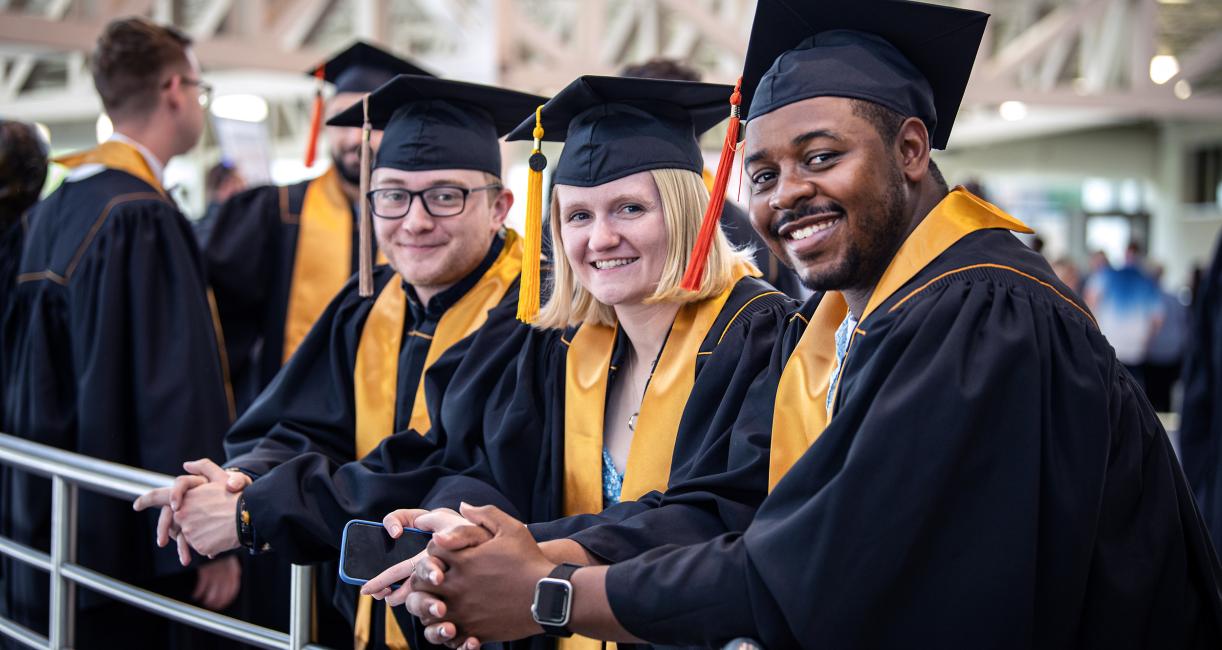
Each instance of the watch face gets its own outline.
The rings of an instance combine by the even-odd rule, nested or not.
[[[541,624],[553,626],[563,626],[568,624],[569,614],[571,585],[568,581],[550,578],[545,578],[537,584],[535,603],[532,608],[536,621]]]

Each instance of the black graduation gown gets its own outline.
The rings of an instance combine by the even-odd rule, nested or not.
[[[32,211],[14,298],[13,336],[2,429],[29,439],[98,458],[169,474],[180,474],[182,461],[220,454],[222,437],[231,417],[213,317],[208,302],[201,259],[188,223],[175,206],[146,182],[121,170],[107,169],[85,179],[68,181]],[[79,563],[136,584],[159,588],[177,576],[191,577],[173,555],[155,547],[156,513],[134,513],[129,503],[81,490],[78,509]],[[50,493],[48,480],[9,470],[4,473],[3,535],[49,549]],[[5,613],[28,625],[45,626],[48,598],[46,575],[6,561]],[[151,647],[164,642],[151,628],[157,621],[132,629],[126,640]],[[78,590],[80,622],[87,620],[91,608],[111,602],[84,589]],[[82,645],[101,643],[82,625],[77,638]],[[189,581],[179,598],[190,597]]]
[[[21,256],[26,227],[25,216],[21,215],[5,224],[6,217],[0,217],[0,422],[3,422],[6,368],[9,351],[14,349],[15,343],[11,338],[15,335],[9,322],[10,307],[15,294],[17,269]]]
[[[832,421],[768,496],[748,530],[680,549],[659,549],[608,569],[607,592],[615,616],[637,636],[668,643],[717,643],[739,636],[756,637],[767,647],[1219,647],[1218,564],[1166,436],[1154,413],[1076,297],[1058,281],[1043,259],[1003,230],[987,230],[968,235],[923,269],[862,322],[847,359]]]
[[[208,280],[214,291],[222,324],[239,413],[243,413],[275,376],[282,366],[286,322],[303,205],[310,180],[284,187],[265,186],[249,189],[232,197],[217,210],[204,251]],[[358,229],[353,227],[349,273],[356,273],[359,256]]]
[[[1184,470],[1194,491],[1198,504],[1216,545],[1222,540],[1222,410],[1219,406],[1222,402],[1222,239],[1220,237],[1207,275],[1202,279],[1194,304],[1188,349],[1194,352],[1187,356],[1183,377],[1184,390],[1180,434],[1180,448]]]

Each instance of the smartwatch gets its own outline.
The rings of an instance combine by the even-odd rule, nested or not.
[[[541,626],[547,635],[558,637],[569,637],[573,634],[567,627],[570,620],[573,592],[573,586],[570,580],[572,574],[581,566],[564,562],[558,566],[546,577],[537,582],[531,610],[534,621]]]

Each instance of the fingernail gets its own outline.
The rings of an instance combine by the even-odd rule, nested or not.
[[[396,535],[400,533],[401,531],[400,526],[397,524],[392,524],[390,528],[391,532]]]
[[[440,608],[438,603],[435,603],[429,606],[429,612],[434,616],[440,617],[441,615]]]
[[[438,572],[434,571],[430,571],[429,576],[429,581],[435,585],[439,583],[439,576]]]
[[[452,636],[448,628],[442,627],[439,631],[439,635],[443,638],[449,638]]]

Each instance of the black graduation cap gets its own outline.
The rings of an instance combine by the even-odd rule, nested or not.
[[[747,51],[742,87],[746,120],[795,102],[819,96],[838,96],[870,101],[926,122],[934,149],[945,148],[989,17],[983,12],[902,0],[759,0]]]
[[[553,183],[578,186],[595,186],[642,171],[669,168],[686,169],[700,174],[705,165],[696,137],[727,118],[732,86],[686,81],[598,76],[582,76],[568,85],[542,107],[540,115],[544,141],[566,142],[553,173]],[[532,139],[537,119],[533,114],[508,135],[510,141]]]
[[[442,169],[471,169],[488,172],[498,177],[502,175],[499,138],[517,125],[523,117],[548,100],[544,97],[498,87],[417,75],[399,75],[369,95],[369,120],[372,128],[384,131],[373,167],[388,167],[405,171],[418,171]],[[328,120],[327,125],[361,127],[364,120],[362,105],[358,103]]]
[[[399,74],[434,76],[430,72],[389,52],[362,41],[357,41],[322,64],[306,72],[311,75],[318,75],[320,70],[322,78],[334,85],[337,93],[364,93],[373,91]]]

